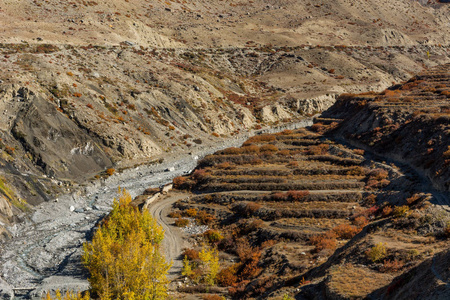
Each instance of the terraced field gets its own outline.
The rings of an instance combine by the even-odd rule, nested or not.
[[[212,224],[225,236],[217,246],[223,251],[238,257],[238,266],[226,261],[229,267],[236,268],[233,294],[237,297],[249,297],[267,290],[257,286],[247,291],[245,287],[250,279],[266,280],[270,277],[273,284],[296,276],[318,265],[331,255],[338,246],[343,245],[374,218],[376,199],[384,196],[403,197],[404,187],[412,185],[411,181],[395,167],[374,161],[361,150],[341,145],[314,131],[303,128],[293,131],[288,130],[274,135],[261,135],[251,138],[240,148],[229,148],[204,158],[190,177],[179,177],[174,180],[175,188],[192,190],[194,194],[190,199],[177,203],[175,213],[183,213],[188,210],[203,211],[216,216],[217,220]],[[258,253],[258,258],[244,256],[246,251]],[[402,188],[394,183],[402,181]]]
[[[442,276],[435,270],[434,255],[447,250],[450,236],[450,215],[447,210],[450,199],[447,191],[450,141],[448,136],[450,99],[448,66],[441,66],[417,76],[401,85],[394,86],[380,94],[344,95],[309,128],[252,137],[239,148],[229,148],[205,157],[191,175],[174,178],[174,188],[191,191],[193,196],[176,204],[171,215],[181,227],[183,218],[190,217],[189,221],[208,225],[212,229],[193,237],[193,248],[183,252],[195,267],[197,254],[204,244],[219,249],[221,269],[216,278],[216,284],[228,288],[217,291],[235,299],[255,298],[262,299],[280,299],[285,295],[297,296],[301,299],[316,299],[319,292],[324,298],[343,299],[397,297],[408,299],[411,295],[401,289],[410,285],[420,264],[432,268],[425,274],[439,274],[430,279],[430,292],[434,292]],[[189,276],[189,283],[199,283],[200,269]]]

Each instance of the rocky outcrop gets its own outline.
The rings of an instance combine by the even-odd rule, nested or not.
[[[10,300],[14,299],[14,292],[12,287],[1,278],[0,279],[0,299],[3,300]]]

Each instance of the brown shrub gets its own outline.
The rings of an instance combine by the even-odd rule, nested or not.
[[[236,283],[238,279],[236,275],[236,265],[234,265],[227,268],[221,270],[217,275],[216,279],[219,285],[224,287],[231,286]]]
[[[333,228],[332,231],[336,233],[337,238],[348,239],[350,239],[360,231],[360,229],[354,225],[342,224]]]
[[[366,217],[362,216],[358,216],[360,217],[356,217],[353,221],[353,224],[359,228],[361,229],[366,226],[369,222]]]
[[[267,134],[263,134],[261,135],[257,135],[252,137],[248,139],[248,142],[256,143],[259,142],[271,142],[276,140],[276,136],[275,135]]]
[[[233,164],[229,162],[223,162],[221,163],[217,165],[216,164],[216,168],[221,169],[231,169],[233,166]]]
[[[215,216],[210,214],[203,210],[202,210],[198,212],[196,217],[196,221],[202,225],[208,225],[215,221]]]
[[[306,152],[307,152],[308,155],[324,155],[328,153],[329,145],[327,144],[321,144],[317,145],[313,145],[308,147]]]
[[[404,264],[404,262],[400,260],[395,259],[393,260],[384,260],[383,265],[380,269],[381,272],[390,273],[396,272],[403,268]]]
[[[274,152],[278,151],[278,147],[274,145],[270,144],[267,144],[260,147],[260,149],[261,152]]]
[[[256,145],[247,145],[249,146],[245,146],[241,148],[240,149],[241,153],[250,154],[254,153],[258,153],[260,150],[260,148]]]
[[[242,213],[246,216],[250,216],[252,215],[262,207],[262,205],[258,203],[252,202],[250,202],[246,204],[245,208],[244,208]]]
[[[184,227],[188,225],[189,224],[189,220],[187,219],[179,218],[175,220],[175,226],[180,227]]]
[[[288,191],[287,194],[288,198],[293,201],[298,201],[309,195],[311,193],[307,190],[300,191],[292,190],[290,191]]]
[[[199,258],[199,251],[196,250],[191,248],[185,248],[182,254],[183,257],[187,257],[187,259],[191,261],[198,260]]]
[[[197,216],[198,210],[194,208],[189,208],[191,209],[187,209],[182,212],[183,216],[189,217],[193,218]]]
[[[173,218],[181,218],[181,214],[178,210],[177,212],[170,212],[168,215],[168,217]]]

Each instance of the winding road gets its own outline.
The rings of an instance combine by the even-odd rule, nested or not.
[[[180,229],[170,225],[173,221],[166,216],[174,203],[189,196],[188,194],[179,192],[171,192],[167,195],[163,196],[151,205],[148,209],[152,215],[165,231],[164,238],[162,244],[165,255],[168,262],[172,261],[173,265],[169,271],[168,279],[173,280],[181,274],[182,264],[182,258],[181,256],[182,250],[185,246],[185,242],[182,237],[182,233]]]

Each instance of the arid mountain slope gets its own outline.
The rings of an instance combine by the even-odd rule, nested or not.
[[[449,104],[450,94],[450,64],[446,64],[416,76],[405,83],[394,86],[379,94],[370,94],[354,96],[346,95],[339,97],[335,105],[323,114],[323,118],[331,118],[326,122],[332,122],[335,118],[337,128],[335,134],[340,135],[346,139],[357,143],[377,152],[381,155],[409,164],[425,175],[434,183],[435,187],[444,191],[450,191],[450,115],[450,108]],[[341,124],[340,119],[344,120]]]
[[[23,40],[29,42],[35,41],[39,38],[54,44],[79,44],[115,45],[127,40],[143,46],[160,47],[219,47],[242,46],[250,41],[261,45],[296,46],[303,44],[319,45],[370,45],[374,46],[428,44],[449,44],[449,8],[447,4],[433,2],[405,0],[386,0],[356,1],[352,0],[324,1],[300,0],[266,1],[262,0],[248,1],[243,0],[180,1],[106,0],[87,1],[83,0],[63,1],[25,0],[27,1],[3,1],[0,8],[0,42],[15,43]]]

